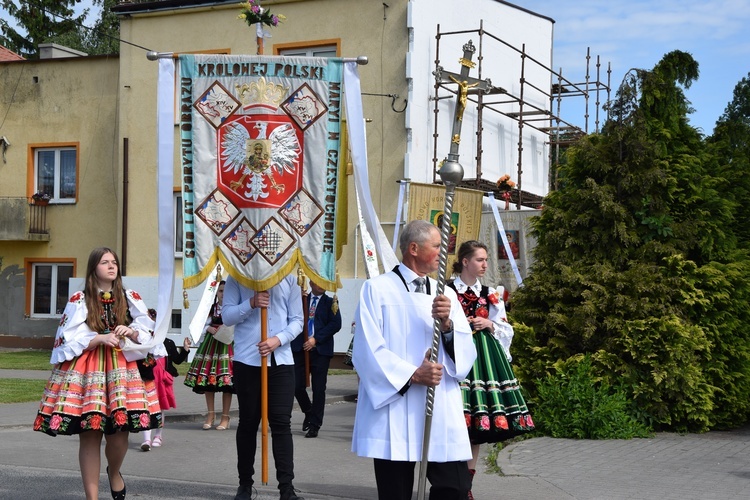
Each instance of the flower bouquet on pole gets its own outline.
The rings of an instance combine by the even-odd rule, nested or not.
[[[505,174],[499,178],[496,184],[497,184],[498,189],[501,193],[501,198],[505,200],[505,210],[509,210],[511,197],[511,191],[516,188],[516,183],[509,178],[511,177],[507,174]]]
[[[269,9],[264,8],[260,6],[260,0],[251,0],[241,5],[242,11],[238,16],[238,19],[242,19],[251,27],[255,24],[256,33],[257,55],[263,55],[263,38],[271,38],[271,34],[263,29],[263,26],[275,27],[281,22],[286,19],[284,15],[275,15],[271,13]]]

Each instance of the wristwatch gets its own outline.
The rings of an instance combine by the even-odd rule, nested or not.
[[[441,330],[441,334],[445,340],[446,342],[450,342],[453,338],[454,330],[454,326],[452,320],[450,320],[450,325],[449,329],[445,331]]]

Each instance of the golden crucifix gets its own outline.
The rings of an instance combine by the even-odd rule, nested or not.
[[[451,138],[451,153],[448,158],[458,162],[458,145],[460,142],[460,134],[463,115],[467,105],[468,98],[468,94],[481,92],[488,93],[492,90],[492,85],[490,79],[482,80],[469,77],[469,71],[477,65],[472,60],[473,54],[476,50],[471,40],[463,46],[463,57],[458,60],[461,65],[461,71],[459,74],[446,71],[439,65],[434,73],[438,83],[454,83],[458,85],[458,97],[455,110]]]

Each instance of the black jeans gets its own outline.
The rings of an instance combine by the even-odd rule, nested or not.
[[[272,362],[268,369],[268,420],[272,438],[272,449],[279,491],[284,492],[290,489],[294,478],[293,441],[291,431],[291,415],[294,398],[294,365],[276,365]],[[237,464],[240,485],[253,486],[254,464],[258,431],[261,421],[261,398],[260,367],[251,366],[235,361],[233,365],[234,370],[233,381],[239,405],[239,422],[236,434]]]
[[[325,395],[327,383],[328,370],[331,358],[319,355],[316,349],[309,351],[312,394],[312,402],[309,397],[305,385],[305,372],[304,351],[294,352],[295,369],[296,375],[295,396],[302,412],[306,414],[311,427],[318,429],[322,426],[325,406]]]
[[[466,500],[472,485],[467,462],[463,461],[441,462],[428,462],[426,476],[430,484],[429,500]],[[411,500],[414,486],[414,475],[416,462],[394,461],[379,459],[374,459],[374,467],[379,500]]]

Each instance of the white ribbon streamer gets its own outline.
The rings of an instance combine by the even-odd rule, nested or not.
[[[174,210],[173,191],[174,181],[173,177],[174,163],[174,87],[175,63],[173,58],[163,58],[158,61],[159,65],[157,97],[157,210],[159,243],[158,247],[159,271],[157,282],[158,297],[156,325],[152,341],[141,346],[141,351],[150,351],[157,357],[167,356],[163,343],[171,321],[174,277]]]
[[[372,237],[381,259],[384,269],[389,270],[398,265],[398,260],[394,251],[387,243],[388,242],[373,206],[370,193],[366,148],[364,121],[361,94],[360,81],[356,62],[345,62],[344,67],[344,82],[348,130],[355,176],[355,187],[362,203],[363,217],[368,231]]]
[[[174,267],[174,244],[173,161],[174,133],[174,86],[175,64],[173,58],[162,58],[158,60],[157,109],[157,209],[159,244],[158,248],[159,272],[157,283],[158,296],[156,326],[151,341],[143,344],[128,342],[122,347],[124,356],[131,361],[145,358],[150,351],[157,358],[166,356],[166,350],[163,344],[171,320]]]
[[[490,198],[490,204],[504,247],[519,287],[522,286],[522,279],[515,259],[510,247],[506,234],[502,220],[501,220],[494,196],[494,193],[491,192],[486,195]]]
[[[202,295],[192,320],[189,326],[189,332],[194,344],[197,344],[204,331],[208,315],[214,302],[217,291],[219,286],[219,282],[215,281],[218,265],[213,270],[206,282]]]
[[[402,214],[404,202],[404,198],[407,184],[407,181],[402,181],[399,185],[399,195],[397,205],[396,215],[392,248],[395,253],[398,245],[398,240]]]

